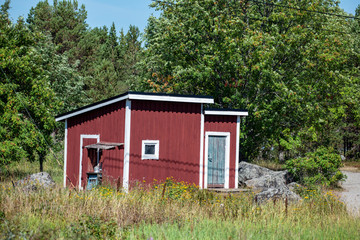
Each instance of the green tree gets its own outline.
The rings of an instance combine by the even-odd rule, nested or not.
[[[139,78],[136,66],[141,50],[141,44],[139,40],[140,34],[138,28],[131,26],[129,31],[125,36],[121,31],[121,41],[117,36],[114,22],[109,29],[105,26],[100,28],[89,29],[86,23],[86,12],[84,4],[79,9],[77,1],[66,1],[68,0],[54,1],[52,6],[47,1],[40,1],[35,7],[30,10],[27,21],[31,30],[38,30],[50,36],[57,52],[63,57],[67,58],[69,63],[77,69],[78,79],[82,81],[78,84],[83,86],[84,93],[78,96],[85,96],[85,101],[94,102],[122,93],[135,85]],[[62,81],[57,82],[54,86],[62,86]],[[73,77],[77,73],[71,72]],[[58,75],[57,79],[62,77]],[[75,81],[69,81],[73,84]]]
[[[140,81],[141,77],[140,69],[138,65],[143,55],[143,49],[141,45],[142,43],[140,40],[141,36],[140,31],[137,26],[130,25],[128,32],[124,35],[122,30],[120,33],[120,46],[119,44],[120,52],[121,57],[118,62],[120,69],[123,75],[123,80],[126,84],[128,88],[136,89]]]
[[[327,130],[335,131],[334,123],[343,115],[341,108],[342,90],[349,79],[349,65],[348,58],[351,51],[349,44],[350,38],[338,32],[349,31],[349,24],[344,18],[314,12],[343,14],[334,1],[317,0],[285,1],[225,1],[167,0],[155,2],[151,5],[162,12],[159,18],[151,17],[145,34],[146,46],[146,57],[143,65],[148,71],[142,86],[144,90],[196,94],[206,94],[214,96],[217,107],[246,108],[250,113],[243,131],[244,135],[242,151],[250,158],[265,156],[269,158],[278,158],[275,154],[285,152],[289,155],[300,155],[323,144],[329,144],[328,134]]]
[[[76,66],[70,65],[67,56],[63,54],[58,54],[55,46],[48,37],[44,36],[42,39],[37,42],[36,48],[41,56],[43,61],[42,67],[46,73],[51,89],[53,90],[58,101],[61,102],[61,107],[57,109],[57,113],[60,113],[73,110],[80,107],[89,102],[89,100],[84,90],[84,77],[77,71]]]
[[[88,32],[84,37],[81,44],[86,51],[91,52],[84,61],[83,67],[81,71],[86,78],[85,80],[87,95],[91,97],[93,101],[96,101],[117,95],[122,92],[126,91],[137,83],[140,75],[137,70],[137,63],[142,50],[141,46],[139,29],[134,26],[130,26],[129,30],[125,35],[121,29],[119,39],[116,35],[116,29],[113,23],[109,31],[106,27],[100,28],[95,28]]]
[[[85,77],[85,86],[86,92],[93,102],[101,100],[118,94],[126,90],[126,88],[119,88],[122,82],[119,76],[119,70],[117,66],[117,62],[119,58],[118,45],[118,39],[116,35],[116,29],[114,23],[109,31],[107,27],[95,28],[86,33],[81,43],[83,51],[88,51],[89,55],[85,55],[82,67],[81,72]]]
[[[359,37],[360,31],[360,5],[358,5],[355,14],[356,19],[349,21],[351,35],[349,37],[353,40],[350,43],[351,53],[349,56],[349,61],[353,67],[349,69],[349,75],[351,78],[346,82],[346,86],[343,92],[343,98],[344,114],[342,123],[342,127],[340,133],[343,141],[338,141],[342,146],[343,150],[343,154],[349,159],[356,160],[360,159],[360,136],[359,138],[360,130],[360,102],[358,101],[360,92],[360,76],[359,72],[360,64],[360,41]]]
[[[27,21],[31,30],[37,30],[50,35],[57,48],[58,53],[68,53],[69,60],[73,62],[81,57],[77,55],[80,52],[78,43],[87,29],[87,25],[85,21],[87,16],[87,13],[83,4],[79,9],[78,2],[75,0],[71,1],[63,0],[60,1],[54,0],[52,6],[47,1],[40,1],[36,6],[31,8],[28,16]]]
[[[12,24],[8,17],[9,1],[5,1],[0,10],[0,103],[0,142],[0,165],[7,164],[12,161],[17,161],[24,158],[32,161],[39,160],[40,164],[40,172],[44,169],[42,163],[52,141],[50,134],[52,133],[55,127],[55,123],[54,116],[59,104],[52,89],[48,80],[48,76],[43,68],[43,61],[41,53],[34,47],[42,39],[42,35],[37,32],[30,32],[21,18],[16,24]]]
[[[38,48],[43,56],[44,62],[43,68],[47,71],[52,89],[55,91],[57,99],[63,102],[63,106],[59,111],[61,112],[68,111],[90,102],[89,98],[85,95],[84,88],[84,78],[82,74],[79,70],[87,54],[82,48],[80,44],[87,30],[86,17],[87,15],[84,4],[79,9],[77,0],[71,1],[62,0],[58,2],[55,0],[51,6],[47,1],[40,1],[35,7],[31,8],[27,20],[29,29],[33,32],[41,32],[47,36],[44,40],[38,43]]]

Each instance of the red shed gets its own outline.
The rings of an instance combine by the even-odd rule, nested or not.
[[[170,176],[178,180],[197,184],[202,188],[218,187],[223,188],[238,188],[237,177],[238,169],[240,121],[240,116],[247,116],[247,111],[223,109],[204,109],[203,105],[215,103],[212,97],[131,92],[127,93],[108,99],[57,116],[55,121],[65,121],[64,162],[64,186],[75,186],[81,189],[87,185],[89,174],[101,172],[104,181],[113,182],[121,182],[124,189],[128,189],[130,184],[137,181],[151,182],[155,179],[163,180]]]

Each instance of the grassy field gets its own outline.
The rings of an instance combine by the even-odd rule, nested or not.
[[[25,193],[19,188],[14,188],[8,178],[0,183],[0,239],[7,239],[360,239],[360,220],[348,215],[344,206],[331,191],[325,191],[309,189],[300,189],[303,200],[296,204],[286,204],[281,200],[260,205],[253,202],[253,193],[245,193],[234,195],[218,195],[207,191],[199,190],[196,186],[170,179],[165,182],[140,183],[127,194],[116,190],[110,186],[102,186],[91,191],[79,191],[61,188],[61,170],[56,164],[48,162],[53,165],[53,173],[59,184],[56,188],[29,193]],[[18,173],[33,169],[21,163],[17,168]],[[16,165],[11,167],[16,170]]]

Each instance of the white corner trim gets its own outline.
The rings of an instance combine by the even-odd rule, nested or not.
[[[240,134],[240,116],[237,116],[236,134],[236,156],[235,173],[235,186],[236,190],[238,188],[238,184],[239,162],[239,152]]]
[[[113,99],[112,100],[97,104],[96,105],[85,108],[78,111],[73,112],[57,118],[55,119],[57,122],[74,116],[91,111],[108,105],[121,101],[128,98],[128,95],[126,95],[121,97]]]
[[[160,101],[176,102],[195,103],[206,103],[210,104],[214,103],[214,99],[210,97],[208,98],[191,97],[175,96],[168,95],[170,96],[158,95],[146,95],[133,93],[129,93],[127,97],[131,100],[141,100]]]
[[[209,136],[222,136],[226,137],[225,156],[225,179],[224,188],[227,189],[229,188],[229,182],[230,174],[229,176],[230,160],[230,132],[205,132],[205,170],[204,175],[205,173],[204,182],[204,188],[207,189],[208,187],[208,144]]]
[[[236,116],[248,116],[248,112],[246,111],[223,111],[219,110],[217,111],[209,110],[205,110],[205,115],[219,115]]]
[[[201,112],[200,129],[200,159],[199,179],[199,188],[202,189],[203,187],[203,176],[204,158],[203,154],[204,152],[204,119],[203,104],[201,104]]]
[[[124,143],[124,155],[123,174],[123,189],[127,192],[129,188],[129,173],[130,153],[130,145],[131,125],[131,101],[127,99],[126,102],[125,116]]]
[[[66,168],[67,170],[67,145],[68,129],[68,122],[66,118],[65,122],[65,126],[64,141],[64,174],[63,185],[64,189],[66,186],[67,172]]]
[[[92,134],[92,135],[85,134],[81,134],[80,137],[80,153],[79,170],[79,186],[78,186],[81,191],[82,189],[81,183],[82,169],[82,165],[83,149],[83,139],[86,138],[90,138],[97,139],[97,142],[101,141],[100,140],[100,135],[96,135]]]

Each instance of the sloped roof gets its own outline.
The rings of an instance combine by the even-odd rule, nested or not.
[[[174,102],[195,103],[199,103],[210,104],[214,103],[214,99],[209,96],[183,95],[174,94],[156,93],[131,92],[130,92],[126,92],[126,93],[107,99],[85,106],[66,113],[61,114],[55,117],[56,121],[60,121],[82,114],[102,107],[118,102],[128,99],[131,100],[137,100],[160,101]]]

